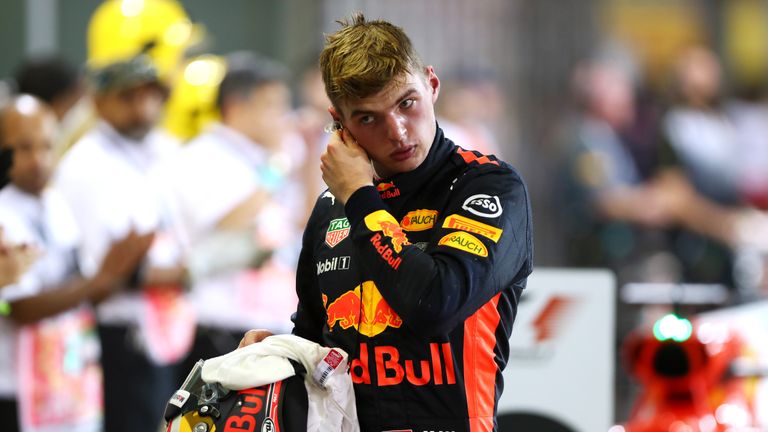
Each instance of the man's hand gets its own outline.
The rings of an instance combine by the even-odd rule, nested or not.
[[[336,199],[345,204],[350,196],[358,189],[364,186],[372,185],[373,171],[369,157],[363,148],[359,146],[355,140],[345,128],[336,132],[331,138],[325,151],[321,156],[321,169],[323,179]]]
[[[3,228],[0,226],[0,287],[18,282],[19,279],[28,269],[40,255],[40,250],[27,244],[12,244],[6,243],[3,237]]]
[[[132,230],[124,237],[113,243],[103,259],[99,270],[93,280],[98,288],[92,297],[92,300],[97,302],[102,300],[108,296],[123,281],[127,280],[138,267],[146,255],[154,239],[155,234],[151,233],[140,235]]]
[[[240,348],[256,343],[262,342],[265,338],[273,335],[273,333],[267,330],[263,329],[253,329],[246,332],[244,336],[240,342],[238,348]]]

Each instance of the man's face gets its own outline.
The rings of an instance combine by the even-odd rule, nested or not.
[[[400,173],[410,171],[420,166],[428,154],[436,132],[434,105],[438,97],[440,85],[439,80],[432,67],[426,67],[424,73],[410,73],[404,76],[402,80],[395,80],[375,95],[360,99],[341,101],[340,106],[341,114],[332,109],[333,118],[341,121],[358,143],[368,153],[378,176],[385,178]]]
[[[142,140],[152,129],[161,117],[166,94],[154,83],[143,83],[135,86],[111,90],[96,95],[95,100],[96,107],[101,118],[111,125],[117,132],[126,137],[136,140]]]
[[[287,85],[280,82],[271,82],[259,86],[251,91],[247,98],[240,102],[238,108],[248,120],[244,124],[242,132],[256,142],[270,148],[278,148],[285,133],[288,128],[288,120],[290,113],[290,91]]]
[[[4,146],[14,149],[13,159],[9,174],[10,181],[20,189],[30,194],[39,196],[45,188],[50,178],[53,168],[54,161],[53,150],[53,139],[55,132],[55,120],[53,114],[38,106],[36,110],[28,113],[12,111],[3,116],[2,120],[3,124]]]

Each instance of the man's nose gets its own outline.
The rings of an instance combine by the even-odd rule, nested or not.
[[[134,103],[134,110],[135,116],[143,122],[154,122],[159,116],[162,110],[163,102],[158,98],[148,96],[139,98]]]
[[[406,136],[405,122],[403,117],[395,114],[391,114],[386,117],[387,137],[391,140],[400,142],[404,140]]]

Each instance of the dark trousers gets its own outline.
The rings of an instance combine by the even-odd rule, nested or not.
[[[171,396],[181,384],[178,380],[180,365],[158,366],[152,363],[133,341],[133,334],[127,327],[100,325],[98,329],[102,348],[102,364],[104,376],[104,420],[105,432],[136,432],[140,431],[155,432],[163,420],[163,414],[167,403]]]
[[[4,432],[20,432],[17,401],[13,399],[0,399],[0,429]]]

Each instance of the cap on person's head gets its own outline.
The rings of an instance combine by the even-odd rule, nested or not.
[[[142,54],[124,61],[119,61],[91,71],[90,76],[90,80],[96,93],[102,93],[113,90],[117,90],[136,86],[147,83],[151,83],[163,87],[159,77],[157,69],[151,60],[147,55]]]

